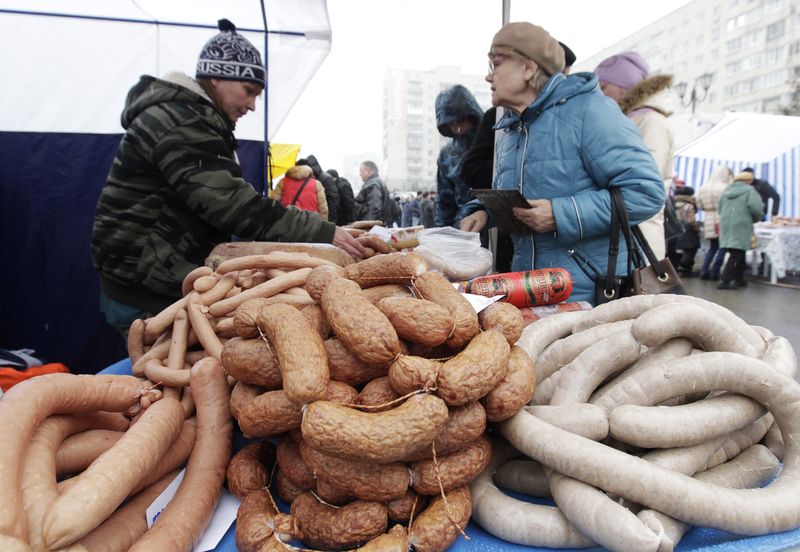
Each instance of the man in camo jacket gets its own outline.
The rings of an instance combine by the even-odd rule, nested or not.
[[[101,280],[101,308],[110,324],[125,333],[133,320],[155,314],[180,297],[183,277],[204,261],[215,245],[230,240],[231,235],[261,241],[333,243],[358,259],[364,250],[347,232],[313,213],[292,208],[258,194],[243,178],[235,154],[237,144],[233,132],[237,119],[255,109],[255,102],[266,84],[266,70],[258,50],[245,38],[237,33],[234,24],[224,19],[219,21],[220,32],[208,41],[201,52],[194,79],[182,73],[169,73],[161,79],[146,75],[129,91],[121,119],[125,132],[96,208],[91,243],[92,260]]]

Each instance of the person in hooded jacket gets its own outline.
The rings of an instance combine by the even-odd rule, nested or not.
[[[283,206],[295,205],[300,209],[319,213],[323,220],[329,220],[329,214],[325,191],[321,182],[315,179],[311,167],[306,165],[295,165],[287,170],[285,177],[278,183],[272,195],[280,201]]]
[[[619,108],[602,95],[596,75],[589,72],[563,76],[564,51],[545,29],[526,22],[514,22],[504,25],[494,36],[489,53],[489,72],[485,80],[491,84],[493,105],[506,107],[508,111],[495,126],[505,133],[497,145],[494,189],[517,189],[528,201],[530,208],[514,208],[513,215],[531,229],[530,233],[513,234],[514,250],[512,270],[517,271],[561,266],[570,272],[574,284],[570,300],[596,302],[595,280],[607,272],[611,213],[611,195],[608,190],[613,187],[621,190],[631,224],[636,224],[655,215],[664,203],[665,195],[660,174],[635,125],[620,112]],[[490,222],[488,212],[480,208],[463,219],[461,230],[480,231]],[[621,242],[618,263],[614,270],[617,275],[627,274],[627,251]]]
[[[321,166],[314,155],[310,155],[297,161],[296,165],[307,165],[311,167],[315,178],[321,182],[325,191],[328,208],[328,220],[336,222],[338,218],[339,205],[340,201],[338,188],[335,179],[329,174],[322,170]]]
[[[161,79],[145,75],[129,91],[121,119],[125,131],[97,204],[91,236],[91,256],[101,282],[101,307],[109,324],[126,334],[132,321],[157,313],[181,297],[181,284],[187,273],[203,264],[214,246],[236,235],[252,240],[333,243],[359,259],[365,250],[347,231],[321,219],[318,214],[281,205],[279,201],[261,196],[243,177],[235,155],[237,144],[233,132],[238,118],[255,109],[255,103],[266,83],[266,70],[257,49],[237,32],[230,20],[219,21],[220,32],[205,43],[198,60],[195,79],[181,73],[169,73]]]
[[[717,288],[727,290],[733,290],[748,285],[744,279],[746,251],[750,249],[753,232],[753,223],[761,220],[764,210],[764,204],[759,194],[752,185],[753,173],[743,171],[734,177],[734,182],[726,187],[720,199],[719,209],[720,223],[720,247],[726,250],[728,257]]]
[[[437,127],[441,135],[453,139],[441,149],[437,162],[437,191],[435,203],[435,223],[437,227],[450,226],[458,227],[463,215],[461,208],[473,199],[468,186],[461,175],[462,163],[474,140],[483,115],[483,111],[472,93],[463,85],[454,85],[439,93],[435,101],[435,108]]]
[[[334,178],[339,198],[338,213],[336,223],[341,226],[348,224],[354,221],[354,195],[351,184],[346,178],[339,176],[339,172],[334,169],[328,169],[326,172]]]
[[[725,251],[719,247],[720,226],[719,207],[720,199],[726,188],[733,180],[733,173],[730,168],[724,165],[720,165],[712,173],[708,182],[701,186],[696,195],[696,207],[704,211],[703,226],[703,236],[708,240],[708,247],[700,271],[700,279],[705,280],[718,280],[725,256]]]
[[[669,75],[657,75],[651,76],[649,66],[644,58],[636,52],[623,52],[603,60],[594,71],[598,76],[603,93],[615,101],[625,115],[635,123],[661,174],[667,201],[674,168],[674,137],[666,119],[672,114],[667,107],[673,78]],[[664,228],[664,209],[663,208],[654,216],[638,225],[658,260],[664,258],[667,250]]]

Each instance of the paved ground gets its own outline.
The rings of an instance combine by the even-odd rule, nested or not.
[[[689,294],[717,303],[731,310],[750,324],[766,327],[775,334],[786,337],[792,344],[796,353],[800,356],[800,287],[776,286],[750,279],[748,287],[732,291],[716,289],[716,281],[702,281],[698,278],[684,278],[684,286]]]

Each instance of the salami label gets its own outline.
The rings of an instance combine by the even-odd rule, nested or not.
[[[467,281],[465,286],[465,292],[488,297],[503,295],[502,301],[510,303],[518,307],[522,307],[548,305],[560,303],[568,299],[572,290],[572,281],[569,272],[561,267],[535,270],[504,273],[478,277]]]

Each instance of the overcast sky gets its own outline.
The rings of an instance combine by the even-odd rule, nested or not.
[[[460,67],[463,73],[484,75],[487,67],[486,55],[493,36],[502,24],[502,0],[327,0],[333,38],[331,52],[298,100],[274,138],[274,143],[301,143],[301,155],[315,154],[324,168],[339,168],[345,153],[381,152],[383,79],[387,69],[431,70],[440,64]],[[555,37],[570,46],[580,61],[686,4],[688,0],[662,0],[658,2],[635,0],[563,0],[559,3],[541,0],[512,0],[511,21],[529,21],[545,28]]]

